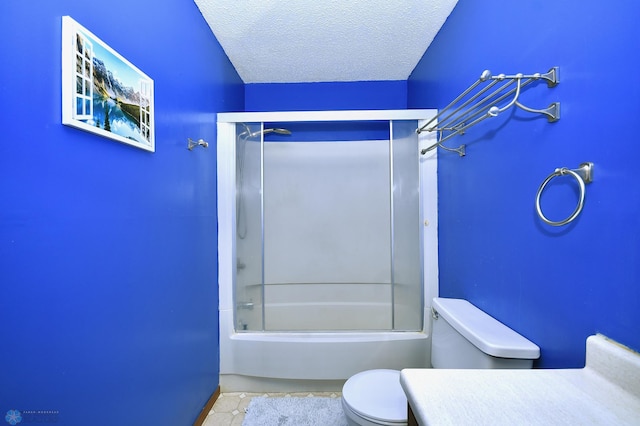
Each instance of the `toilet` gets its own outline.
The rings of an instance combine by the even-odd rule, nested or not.
[[[467,369],[525,369],[532,368],[533,360],[539,358],[540,352],[539,347],[511,329],[463,299],[434,298],[432,305],[433,324],[431,358],[432,368]],[[407,425],[407,400],[399,381],[400,371],[387,369],[366,370],[356,374],[347,380],[342,389],[342,405],[349,426],[396,426]]]

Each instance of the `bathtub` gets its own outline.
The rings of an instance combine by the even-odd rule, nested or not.
[[[430,335],[423,332],[316,332],[234,332],[232,310],[220,310],[220,385],[223,392],[245,391],[260,392],[315,391],[339,391],[347,378],[360,371],[377,368],[424,368],[430,366]],[[425,315],[427,321],[431,317]]]

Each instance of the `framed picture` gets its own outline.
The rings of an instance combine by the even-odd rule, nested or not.
[[[154,89],[153,80],[69,16],[64,16],[62,22],[62,123],[71,126],[152,152],[155,150],[154,113]]]

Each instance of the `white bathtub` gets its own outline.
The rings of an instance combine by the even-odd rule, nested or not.
[[[270,391],[339,391],[345,380],[357,372],[375,368],[423,368],[430,366],[430,336],[422,332],[353,332],[315,333],[233,332],[233,312],[229,310],[220,311],[220,384],[222,392],[245,391],[263,392]]]

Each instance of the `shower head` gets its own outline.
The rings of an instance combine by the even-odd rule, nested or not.
[[[292,134],[290,130],[283,128],[267,128],[253,132],[251,132],[249,127],[245,123],[240,123],[245,127],[245,131],[241,133],[238,137],[243,137],[241,138],[246,139],[258,136],[262,134],[274,133],[282,135],[290,135]]]
[[[269,129],[265,129],[264,132],[265,134],[271,132],[282,135],[291,135],[291,131],[287,129],[281,128],[267,128]]]
[[[266,129],[254,132],[249,134],[247,137],[254,137],[259,135],[262,134],[274,133],[282,135],[291,135],[291,131],[287,129],[281,128],[266,128]]]

